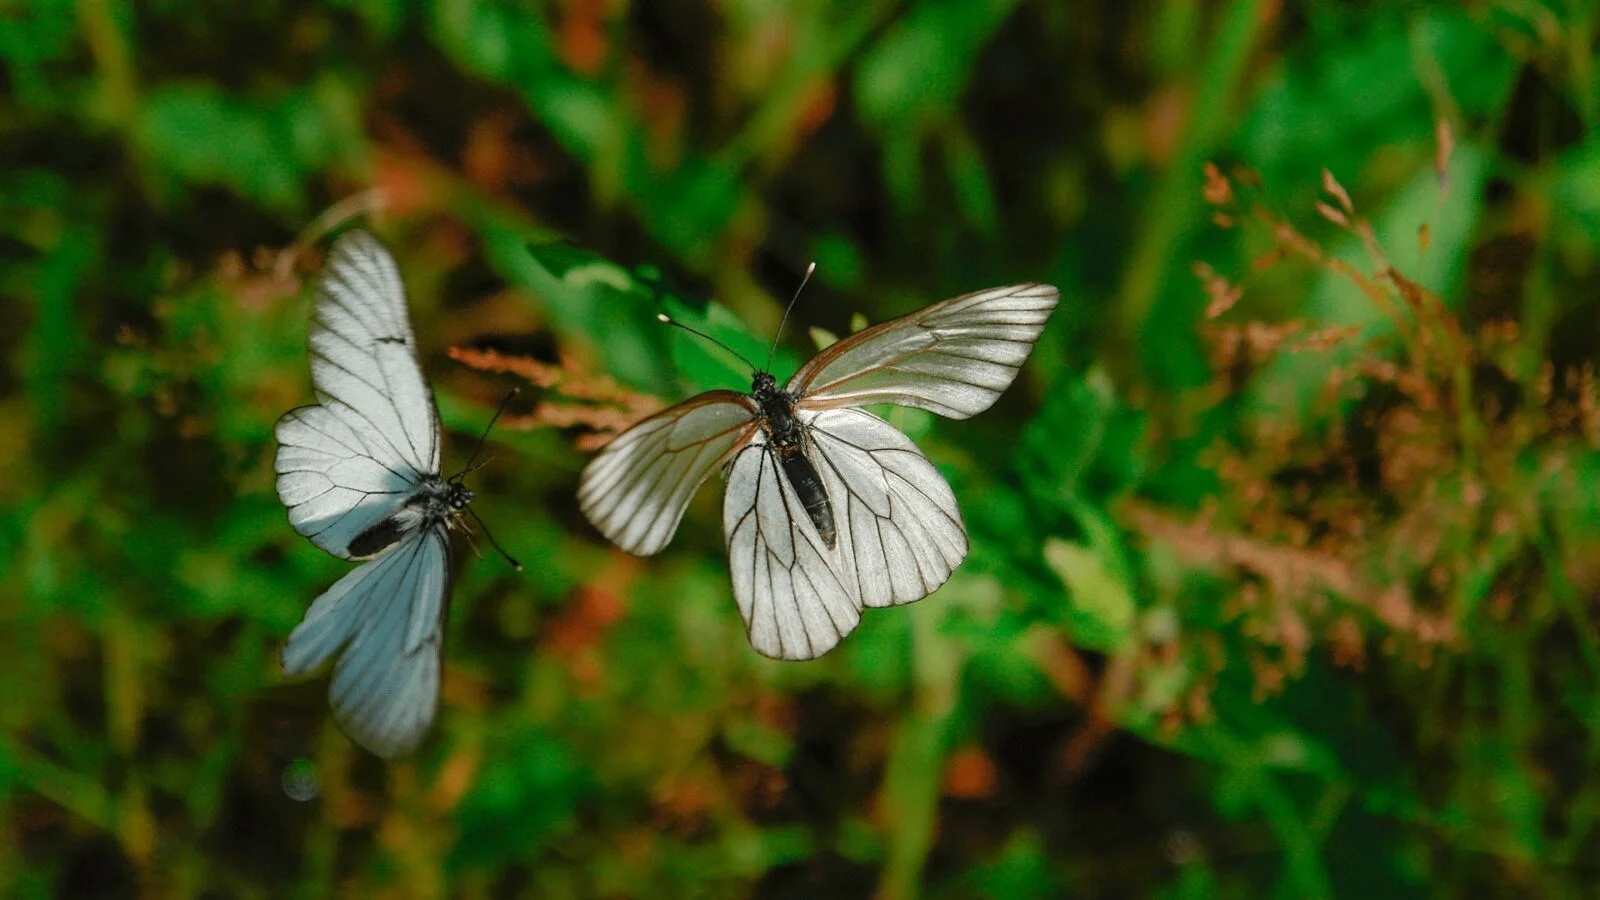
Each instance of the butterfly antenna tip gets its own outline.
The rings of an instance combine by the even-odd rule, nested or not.
[[[522,564],[508,554],[494,537],[481,517],[468,506],[465,511],[476,521],[484,536],[498,553],[518,572],[524,571]]]
[[[756,372],[756,368],[752,362],[727,344],[704,332],[691,327],[670,317],[666,314],[658,312],[657,319],[666,324],[679,328],[702,338],[725,350]]]
[[[770,347],[766,365],[762,371],[770,371],[773,357],[790,313],[796,303],[801,292],[816,269],[816,262],[812,261],[808,265],[800,283],[784,311]]]

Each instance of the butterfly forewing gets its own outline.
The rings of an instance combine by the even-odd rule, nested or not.
[[[989,407],[1016,377],[1059,299],[1057,288],[1042,284],[1020,284],[967,294],[878,325],[830,345],[801,368],[787,385],[787,391],[800,399],[803,408],[854,407],[885,403],[923,408],[951,418],[964,419]]]
[[[652,555],[668,544],[697,488],[758,431],[757,408],[751,398],[735,391],[709,391],[643,420],[606,445],[586,467],[581,478],[578,495],[583,512],[607,538],[635,555]]]
[[[374,455],[387,453],[403,461],[419,474],[439,473],[439,428],[433,398],[419,367],[402,284],[391,256],[371,234],[354,230],[336,242],[319,286],[310,343],[314,384],[322,404],[369,426],[359,432]]]
[[[333,555],[351,559],[350,542],[392,514],[426,477],[438,475],[438,426],[434,402],[418,366],[401,283],[388,252],[370,234],[354,230],[336,241],[317,293],[310,340],[314,387],[321,404],[292,410],[278,422],[277,489],[296,530]]]

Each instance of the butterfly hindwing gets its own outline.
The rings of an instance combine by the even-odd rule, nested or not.
[[[739,452],[730,466],[724,503],[724,522],[735,598],[746,625],[749,641],[758,652],[773,658],[797,660],[815,658],[831,649],[859,623],[859,604],[841,580],[830,559],[833,554],[811,520],[767,443],[758,440]]]
[[[415,491],[422,476],[407,466],[381,462],[360,438],[358,431],[327,406],[309,406],[293,410],[278,421],[275,431],[279,446],[275,464],[278,493],[294,528],[330,554],[348,559],[353,557],[349,546],[357,537],[386,519]]]
[[[859,609],[908,603],[926,596],[944,583],[968,551],[967,538],[953,494],[945,480],[903,433],[864,410],[842,409],[802,415],[808,435],[807,457],[819,474],[833,508],[836,536],[832,549],[820,535],[770,447],[759,439],[740,453],[731,465],[724,505],[724,517],[734,594],[754,649],[779,659],[810,659],[829,651],[859,623]]]
[[[337,656],[329,699],[337,723],[354,741],[387,758],[412,750],[431,724],[437,701],[444,602],[449,586],[448,538],[441,526],[415,532],[390,550],[345,575],[317,599],[285,645],[282,658],[285,674],[292,677],[313,672]]]
[[[864,607],[879,607],[914,602],[941,587],[968,552],[967,536],[955,498],[946,480],[902,432],[870,413],[852,408],[802,414],[810,437],[813,462],[820,473],[834,507],[839,536],[836,567],[843,582]]]

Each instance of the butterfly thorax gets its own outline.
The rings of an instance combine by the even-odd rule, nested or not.
[[[418,482],[412,494],[392,514],[365,530],[350,542],[347,553],[353,559],[364,559],[376,556],[413,532],[452,520],[473,500],[474,494],[457,481],[447,481],[436,475],[428,475]]]
[[[801,429],[795,414],[795,398],[786,392],[778,390],[775,379],[770,373],[761,372],[756,374],[753,382],[752,395],[759,407],[763,429],[774,448],[798,448],[801,440]]]
[[[790,485],[817,529],[819,535],[831,549],[836,541],[835,523],[826,490],[816,470],[804,451],[805,431],[796,414],[796,397],[777,388],[776,380],[770,373],[757,372],[753,380],[752,395],[760,409],[759,421],[767,440],[767,446],[780,465]]]

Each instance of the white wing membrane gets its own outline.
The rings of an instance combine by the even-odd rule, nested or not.
[[[706,392],[638,423],[605,446],[582,472],[578,495],[582,511],[606,537],[630,553],[643,556],[657,553],[670,541],[692,497],[701,484],[757,432],[757,408],[749,396],[726,390]]]
[[[922,408],[952,418],[965,418],[987,409],[1014,380],[1060,298],[1056,287],[1042,284],[1021,284],[967,294],[878,325],[829,346],[807,363],[788,383],[786,391],[800,398],[802,408],[819,409],[888,403]]]
[[[415,489],[417,474],[408,467],[393,470],[373,456],[358,432],[327,406],[314,406],[295,409],[278,421],[275,431],[279,446],[276,459],[277,489],[294,528],[328,553],[349,559],[348,544],[356,537],[394,512]]]
[[[335,243],[319,286],[310,337],[313,383],[320,405],[292,410],[278,422],[277,488],[294,528],[328,552],[347,559],[350,540],[394,511],[424,477],[439,473],[439,428],[433,400],[416,360],[416,349],[399,276],[391,256],[371,234],[359,230],[347,233]]]
[[[442,526],[417,532],[387,552],[344,576],[316,600],[283,649],[282,665],[289,677],[309,673],[337,657],[329,698],[337,724],[356,742],[385,758],[401,755],[415,747],[432,723],[437,702],[440,674],[440,648],[444,606],[449,580],[448,540]]]
[[[889,606],[918,600],[940,587],[964,558],[969,545],[953,493],[942,476],[900,431],[862,410],[844,409],[802,415],[810,439],[806,455],[818,472],[832,504],[837,536],[834,548],[827,547],[764,440],[749,445],[734,459],[728,478],[724,517],[734,594],[754,649],[773,658],[796,660],[815,658],[831,649],[858,624],[860,608]]]
[[[833,554],[821,537],[764,442],[746,447],[732,462],[724,504],[724,520],[734,593],[753,648],[772,658],[799,660],[815,658],[831,649],[859,623],[859,605],[841,580],[830,559]]]
[[[881,607],[918,601],[940,587],[966,555],[968,540],[955,498],[946,480],[902,432],[863,410],[841,409],[801,415],[808,426],[813,452],[809,455],[819,472],[832,503],[837,530],[837,568],[848,591],[867,607]]]
[[[433,400],[417,362],[415,342],[407,314],[404,291],[392,258],[379,242],[365,231],[352,231],[335,242],[319,287],[310,339],[314,386],[322,403],[355,430],[374,457],[398,469],[401,463],[419,474],[437,474],[439,467],[439,428]]]

